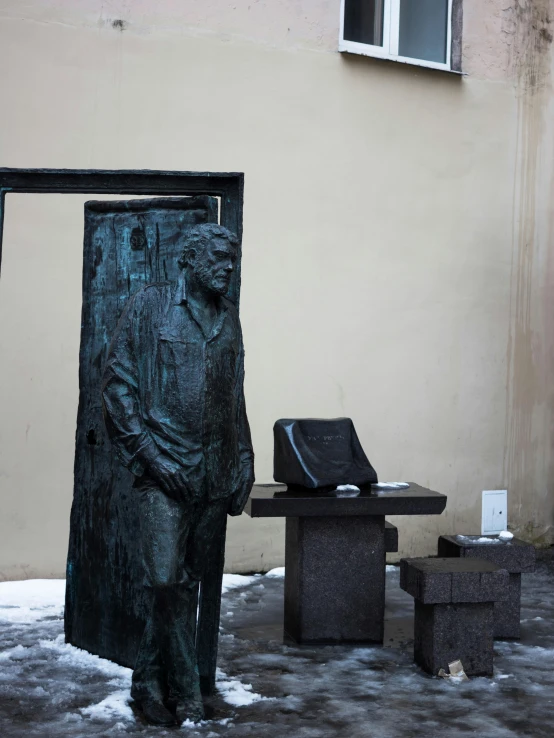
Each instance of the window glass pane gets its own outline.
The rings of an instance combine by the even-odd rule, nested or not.
[[[400,11],[399,56],[442,63],[446,63],[447,28],[448,16],[448,0],[401,0]]]
[[[344,23],[344,39],[356,42],[379,46],[383,46],[383,14],[384,0],[345,0]]]

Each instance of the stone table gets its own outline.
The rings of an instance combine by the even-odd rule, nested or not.
[[[298,643],[383,642],[385,595],[385,515],[439,515],[446,507],[447,496],[411,483],[409,488],[390,491],[362,491],[358,497],[338,497],[315,491],[288,491],[285,485],[255,485],[245,510],[252,517],[286,517],[285,573],[285,603],[284,624],[285,636]]]

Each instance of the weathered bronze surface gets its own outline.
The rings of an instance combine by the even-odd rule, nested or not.
[[[174,705],[178,719],[201,717],[200,673],[203,691],[209,692],[213,685],[226,514],[240,514],[253,482],[252,452],[243,399],[243,347],[236,307],[238,242],[234,235],[219,226],[206,224],[218,214],[211,198],[88,204],[85,243],[96,257],[84,276],[84,291],[92,293],[84,305],[81,362],[81,395],[76,462],[76,485],[68,566],[66,634],[69,641],[135,668],[133,693],[151,721],[164,723],[163,700]],[[104,364],[103,401],[108,434],[126,471],[109,450],[99,402],[100,373]],[[195,627],[199,580],[203,580],[198,634]],[[110,335],[123,304],[125,308],[105,362]],[[97,597],[91,597],[90,577],[96,581]]]
[[[339,485],[355,485],[361,488],[370,488],[372,484],[377,482],[377,474],[367,458],[356,433],[351,418],[321,419],[306,418],[308,419],[280,419],[274,423],[274,480],[288,484],[289,489],[333,490]]]
[[[3,232],[3,223],[6,193],[66,193],[105,194],[183,196],[206,194],[220,197],[220,222],[240,237],[242,232],[242,214],[244,179],[243,173],[189,172],[181,171],[147,170],[35,169],[7,168],[0,168],[0,268],[1,263]]]
[[[179,265],[183,271],[176,285],[169,282],[148,285],[132,297],[124,311],[111,344],[103,380],[103,406],[108,433],[123,465],[137,477],[134,484],[139,512],[145,586],[149,589],[150,609],[133,676],[132,695],[153,722],[166,722],[162,715],[155,720],[145,711],[171,702],[175,705],[179,722],[187,718],[202,719],[203,713],[193,622],[196,616],[197,594],[206,561],[210,558],[225,525],[226,514],[240,515],[253,485],[253,453],[243,396],[244,356],[238,312],[226,297],[237,256],[238,239],[222,226],[205,224],[191,229],[185,237]]]

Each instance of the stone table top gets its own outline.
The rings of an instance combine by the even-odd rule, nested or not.
[[[301,517],[328,516],[333,517],[352,516],[439,515],[446,509],[447,496],[411,482],[409,488],[404,489],[380,491],[362,491],[358,497],[335,497],[326,492],[287,490],[286,485],[273,484],[267,485],[255,485],[245,508],[245,512],[252,517]]]

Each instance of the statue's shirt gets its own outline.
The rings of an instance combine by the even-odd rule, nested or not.
[[[143,475],[148,459],[160,452],[170,457],[185,469],[191,487],[198,496],[206,486],[211,500],[235,493],[240,464],[250,462],[253,454],[244,404],[243,384],[244,374],[244,354],[239,318],[234,304],[220,297],[217,316],[209,334],[205,335],[188,304],[183,278],[174,289],[170,283],[147,285],[130,299],[120,319],[110,348],[103,379],[102,397],[108,431],[122,462],[137,476]]]

